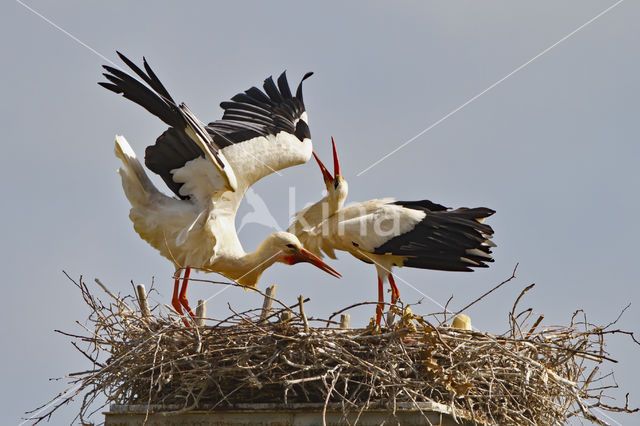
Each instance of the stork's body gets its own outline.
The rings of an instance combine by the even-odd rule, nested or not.
[[[493,214],[493,210],[486,208],[460,208],[453,210],[427,200],[415,201],[396,201],[391,198],[375,199],[342,207],[347,194],[346,182],[341,176],[334,144],[334,159],[335,177],[331,175],[317,157],[327,189],[327,196],[306,210],[323,214],[306,215],[318,220],[314,223],[306,223],[302,226],[303,212],[296,216],[296,220],[290,229],[296,234],[307,249],[321,257],[323,252],[335,259],[335,250],[346,251],[362,261],[375,265],[378,277],[378,301],[376,323],[380,323],[384,300],[383,287],[385,280],[390,282],[393,304],[400,295],[391,271],[394,266],[405,266],[426,269],[450,271],[471,271],[476,267],[488,267],[487,262],[492,262],[491,253],[493,231],[491,227],[480,222]]]
[[[265,79],[264,92],[254,87],[221,104],[225,112],[222,119],[203,127],[184,104],[178,107],[144,60],[145,73],[122,55],[119,55],[151,89],[122,71],[107,66],[105,76],[110,82],[101,85],[139,104],[171,126],[146,151],[145,161],[148,168],[161,176],[178,198],[166,196],[152,184],[132,149],[123,137],[116,137],[116,154],[125,166],[119,170],[126,195],[131,204],[130,217],[138,234],[174,264],[177,272],[185,270],[181,290],[178,275],[174,287],[173,306],[181,313],[183,307],[192,314],[185,296],[191,267],[219,273],[244,285],[255,286],[264,270],[276,262],[292,264],[302,261],[309,262],[335,276],[339,274],[304,248],[294,235],[282,232],[271,234],[252,254],[244,251],[235,231],[235,215],[245,192],[253,183],[274,171],[305,162],[310,158],[312,150],[300,84],[295,97],[291,94],[284,73],[279,77],[277,86],[271,78]]]

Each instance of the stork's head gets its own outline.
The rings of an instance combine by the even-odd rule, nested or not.
[[[332,142],[334,166],[334,174],[332,175],[314,152],[313,154],[321,170],[327,191],[327,199],[329,203],[329,208],[332,213],[340,209],[344,203],[348,194],[348,184],[341,174],[334,138],[332,137]]]
[[[311,264],[335,277],[340,278],[341,276],[338,272],[312,253],[303,247],[298,238],[293,234],[286,232],[276,232],[264,241],[269,243],[271,249],[277,251],[276,257],[277,261],[285,264],[292,265],[302,262],[312,263]]]

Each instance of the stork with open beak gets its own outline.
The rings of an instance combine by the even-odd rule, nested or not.
[[[246,253],[238,238],[235,227],[235,215],[245,193],[252,184],[270,173],[308,161],[313,151],[303,98],[301,82],[294,97],[291,92],[284,72],[275,83],[271,77],[264,80],[263,90],[253,87],[220,104],[224,112],[222,119],[203,126],[183,103],[178,106],[144,59],[144,71],[119,52],[119,56],[143,82],[116,68],[104,66],[107,81],[100,85],[140,105],[170,126],[146,151],[145,162],[147,168],[161,176],[176,197],[166,196],[154,186],[126,139],[120,135],[116,137],[115,153],[124,165],[119,171],[125,193],[131,205],[130,218],[138,235],[174,263],[176,271],[172,304],[180,314],[185,310],[193,317],[186,295],[191,268],[215,272],[246,286],[255,287],[263,271],[276,262],[292,265],[301,262],[307,262],[338,278],[340,274],[315,255],[304,248],[296,236],[285,232],[277,232],[267,237],[253,253]],[[181,269],[185,273],[180,280]]]
[[[313,155],[320,168],[327,191],[327,195],[319,201],[296,213],[293,221],[287,230],[299,237],[303,236],[310,232],[319,224],[342,208],[348,194],[348,184],[341,174],[335,143],[332,136],[332,144],[334,163],[334,175],[332,175],[314,152]],[[325,247],[322,251],[328,251],[331,247]],[[335,258],[332,252],[331,257]]]
[[[328,194],[321,200],[298,213],[289,231],[294,232],[309,250],[322,258],[322,252],[335,259],[335,250],[342,250],[367,263],[375,264],[378,280],[378,304],[376,310],[376,324],[380,324],[384,303],[383,285],[385,280],[390,283],[392,304],[396,303],[400,295],[392,273],[392,268],[404,266],[426,269],[450,271],[469,271],[479,267],[488,267],[487,263],[493,262],[491,255],[493,228],[481,222],[495,212],[487,208],[459,208],[454,210],[427,200],[413,201],[396,201],[392,198],[376,199],[350,205],[342,208],[348,192],[347,182],[341,175],[335,144],[332,137],[334,164],[333,176],[316,155],[315,157],[321,170]]]

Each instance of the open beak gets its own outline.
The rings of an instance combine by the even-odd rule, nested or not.
[[[332,175],[318,157],[314,151],[313,155],[321,171],[326,185],[333,184],[335,180],[340,174],[340,167],[336,149],[335,142],[333,137],[331,137],[332,143],[333,154],[334,170],[334,174]]]
[[[327,169],[316,154],[313,152],[314,157],[318,164],[322,173],[324,181],[327,186],[332,183],[333,183],[334,179],[330,172]]]
[[[337,278],[341,278],[341,274],[324,262],[319,258],[309,251],[303,248],[301,248],[293,257],[293,263],[303,262],[307,262],[312,264],[318,268]]]

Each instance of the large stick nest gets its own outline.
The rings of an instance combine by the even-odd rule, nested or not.
[[[310,327],[301,302],[289,307],[275,299],[277,307],[266,313],[260,309],[239,313],[234,312],[226,319],[207,319],[205,324],[186,328],[176,313],[159,306],[141,312],[136,296],[119,297],[104,289],[109,298],[107,304],[93,294],[81,278],[76,284],[91,311],[83,335],[62,333],[73,338],[72,344],[92,362],[92,369],[68,375],[70,388],[58,396],[44,413],[31,418],[37,422],[50,418],[54,410],[83,394],[79,418],[83,420],[108,404],[158,406],[180,411],[195,409],[219,410],[237,407],[241,403],[319,403],[347,414],[383,407],[394,413],[401,407],[440,407],[440,411],[479,423],[502,424],[561,424],[573,417],[583,418],[599,424],[606,424],[601,417],[602,410],[633,413],[626,400],[624,406],[611,406],[603,402],[608,390],[616,387],[612,374],[600,374],[599,369],[604,362],[616,362],[605,352],[605,339],[612,334],[623,333],[636,340],[631,333],[612,329],[613,323],[605,327],[589,324],[583,312],[574,313],[567,327],[542,327],[539,316],[535,322],[529,309],[516,315],[517,300],[509,317],[509,331],[503,335],[456,329],[433,319],[413,315],[410,309],[399,307],[394,323],[381,330],[371,326],[365,329],[341,329],[330,318],[320,327]]]

